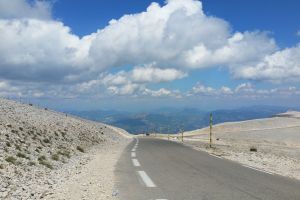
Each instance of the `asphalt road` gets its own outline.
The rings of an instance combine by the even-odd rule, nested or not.
[[[258,200],[300,200],[300,181],[298,181],[277,175],[273,175],[245,167],[237,163],[220,158],[212,156],[204,152],[197,151],[178,143],[169,141],[150,138],[138,138],[129,144],[118,162],[115,172],[117,182],[118,198],[125,200],[161,200],[165,199],[170,200]]]

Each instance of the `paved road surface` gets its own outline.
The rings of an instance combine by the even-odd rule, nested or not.
[[[300,200],[300,181],[296,181],[291,179],[254,170],[233,162],[227,160],[212,156],[204,152],[200,152],[192,149],[181,144],[169,141],[150,138],[139,138],[129,144],[118,162],[115,173],[117,180],[117,186],[119,199],[126,200],[211,200]]]

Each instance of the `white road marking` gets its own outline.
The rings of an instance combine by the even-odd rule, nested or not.
[[[217,158],[222,159],[224,159],[220,156],[218,156],[214,154],[208,154],[210,155]]]
[[[141,166],[138,160],[136,159],[132,159],[132,162],[135,167],[140,167]]]
[[[136,157],[136,153],[135,152],[131,152],[131,157]]]
[[[248,165],[242,165],[245,167],[258,171],[269,174],[273,175],[273,173],[260,169],[253,167],[252,167]]]
[[[137,150],[134,148],[133,147],[132,152],[135,152]]]
[[[147,187],[156,187],[156,185],[154,183],[146,173],[145,171],[138,171],[138,173],[141,178],[146,186]]]

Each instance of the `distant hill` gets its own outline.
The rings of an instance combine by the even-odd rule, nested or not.
[[[111,110],[104,111],[100,110],[94,111],[69,111],[68,113],[92,120],[98,121],[122,128],[131,133],[136,134],[148,132],[176,133],[180,130],[188,131],[204,127],[208,125],[210,112],[201,110],[194,108],[186,108],[182,109],[170,108],[161,108],[163,109],[158,109],[152,112],[134,113]],[[239,121],[271,117],[279,113],[285,112],[290,109],[298,110],[295,108],[272,106],[252,106],[250,107],[243,107],[235,109],[223,109],[211,111],[213,114],[213,120],[214,124],[233,121]]]

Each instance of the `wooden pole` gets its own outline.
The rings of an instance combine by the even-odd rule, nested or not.
[[[212,113],[210,113],[210,145],[209,145],[211,149],[212,145],[212,122],[213,118],[212,117]]]

